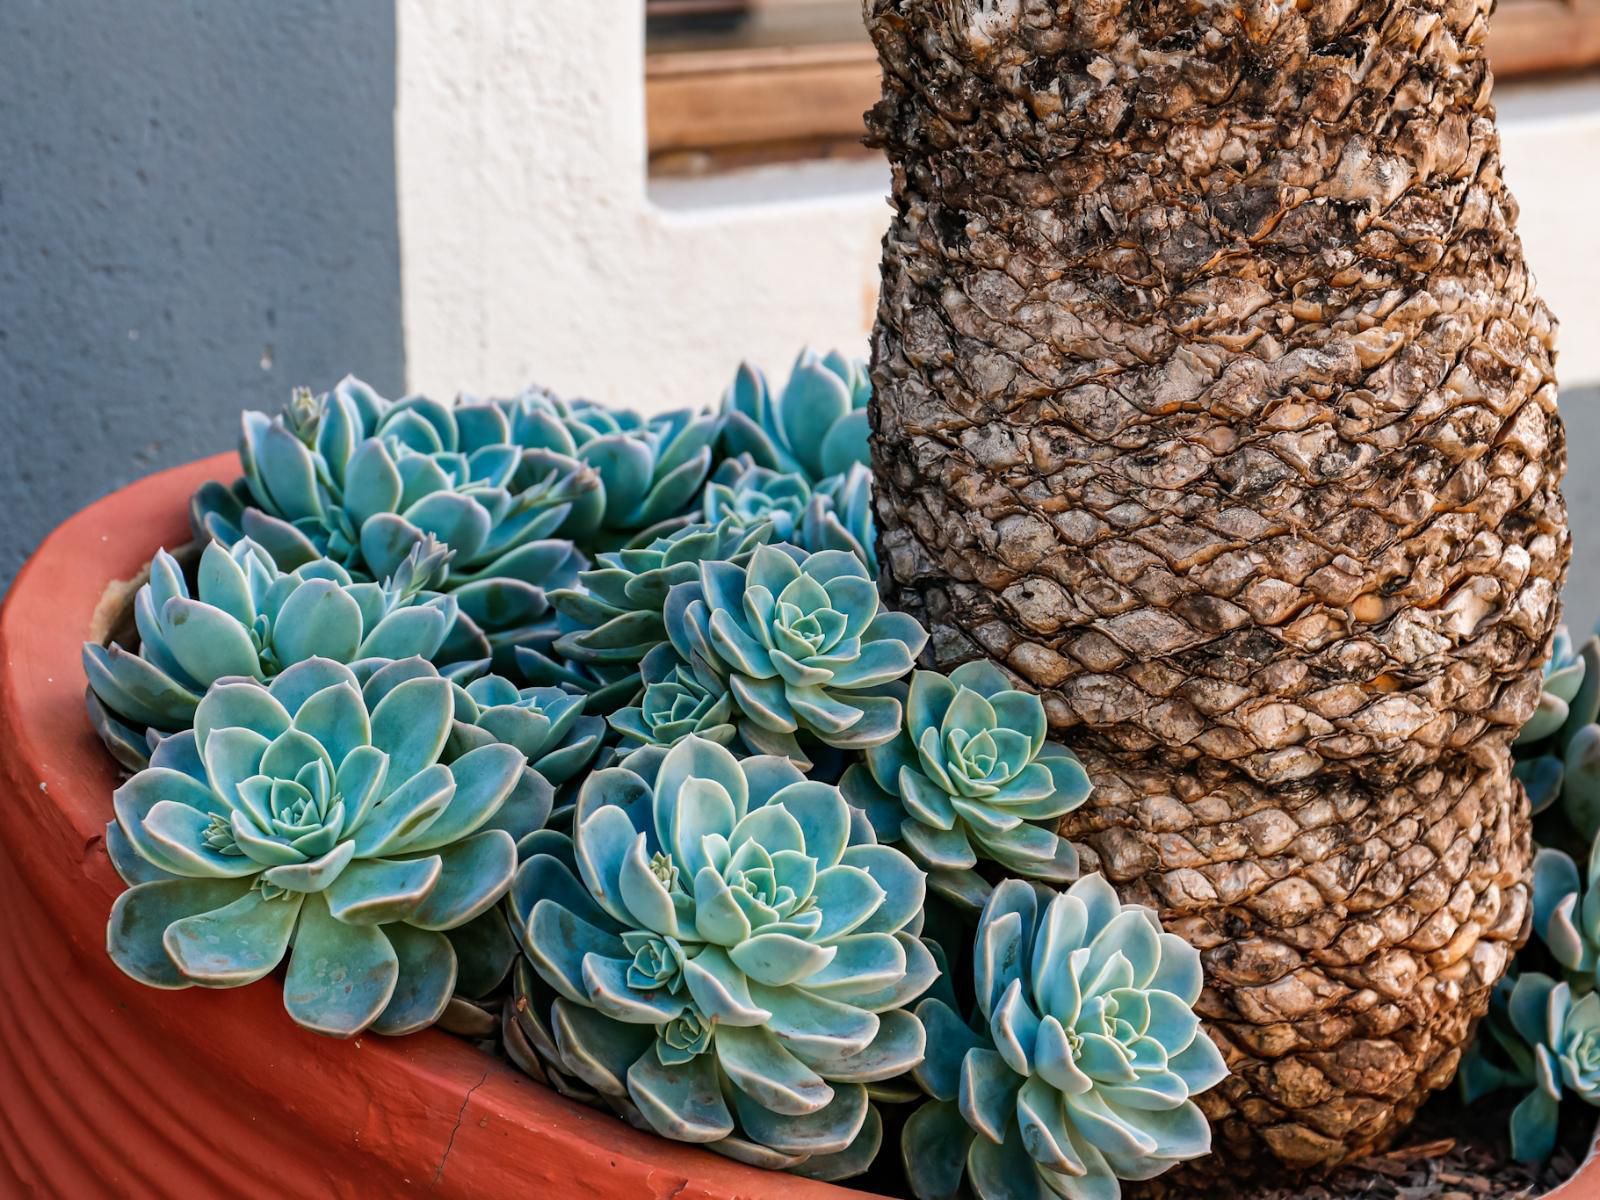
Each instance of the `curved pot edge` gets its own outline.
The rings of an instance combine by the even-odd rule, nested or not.
[[[556,1194],[725,1200],[766,1196],[834,1200],[867,1194],[745,1166],[709,1152],[635,1131],[611,1116],[571,1103],[454,1037],[435,1031],[400,1040],[367,1037],[337,1043],[298,1029],[284,1013],[276,980],[229,992],[155,992],[124,977],[104,955],[105,918],[120,884],[102,847],[117,772],[84,717],[79,649],[108,585],[136,576],[158,547],[188,540],[187,497],[204,480],[236,478],[237,458],[223,455],[148,477],[89,506],[53,531],[19,572],[0,611],[0,762],[9,802],[0,805],[0,892],[13,919],[0,923],[0,1023],[24,1032],[0,1053],[0,1180],[45,1194],[347,1196],[411,1190],[464,1198],[505,1195],[544,1183]],[[248,1180],[229,1167],[254,1163]]]

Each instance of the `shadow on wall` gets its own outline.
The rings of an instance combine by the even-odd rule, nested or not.
[[[156,5],[7,0],[0,4],[0,417],[0,591],[48,529],[85,504],[143,474],[234,446],[242,407],[279,409],[294,385],[326,388],[349,370],[396,395],[404,378],[393,133],[395,24],[392,0],[202,0]]]
[[[1600,475],[1595,466],[1600,457],[1600,389],[1587,388],[1562,391],[1559,402],[1568,442],[1568,467],[1563,487],[1573,539],[1573,552],[1564,599],[1564,619],[1580,643],[1600,618]]]

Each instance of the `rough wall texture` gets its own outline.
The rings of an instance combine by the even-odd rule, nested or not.
[[[277,0],[270,4],[225,0],[135,5],[103,1],[8,0],[0,6],[0,411],[7,434],[0,441],[0,589],[44,533],[73,510],[151,470],[232,446],[241,407],[277,407],[295,384],[327,385],[353,370],[383,389],[399,389],[403,376],[394,157],[394,16],[389,0]]]
[[[1066,831],[1087,841],[1105,872],[1203,950],[1209,981],[1201,1007],[1236,1074],[1203,1100],[1225,1150],[1241,1160],[1324,1167],[1387,1142],[1453,1072],[1460,1047],[1525,927],[1527,807],[1508,772],[1508,743],[1532,709],[1570,547],[1558,484],[1566,461],[1552,372],[1553,320],[1533,295],[1503,183],[1483,45],[1490,0],[1337,0],[1319,4],[1012,0],[872,0],[869,19],[885,69],[885,96],[868,121],[893,163],[896,218],[886,239],[874,369],[880,551],[892,600],[926,618],[945,664],[987,653],[1036,688],[1100,786]]]

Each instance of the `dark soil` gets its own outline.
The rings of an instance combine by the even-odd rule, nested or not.
[[[1228,1200],[1531,1200],[1567,1181],[1586,1157],[1594,1139],[1597,1112],[1580,1105],[1564,1104],[1562,1133],[1554,1156],[1545,1164],[1531,1168],[1510,1160],[1507,1134],[1510,1109],[1517,1097],[1491,1097],[1466,1111],[1452,1089],[1429,1103],[1395,1150],[1354,1163],[1326,1180],[1227,1190]],[[1165,1200],[1188,1200],[1188,1195],[1222,1196],[1222,1189],[1168,1194]]]

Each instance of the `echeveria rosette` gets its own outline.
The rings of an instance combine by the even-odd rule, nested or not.
[[[976,869],[981,859],[997,863],[1006,873],[1060,884],[1078,877],[1078,857],[1072,845],[1055,833],[1054,822],[1086,801],[1092,787],[1081,764],[1067,748],[1047,741],[1048,720],[1039,697],[1016,689],[998,668],[984,659],[957,667],[948,677],[931,671],[914,671],[906,699],[904,728],[894,740],[866,750],[866,763],[851,765],[840,784],[852,803],[866,811],[881,839],[900,843],[929,873],[931,886],[956,902],[976,909],[987,899],[990,887]]]
[[[809,350],[802,350],[782,391],[773,390],[761,370],[743,363],[722,400],[722,449],[729,458],[747,454],[755,465],[775,471],[802,474],[812,485],[844,472],[853,464],[869,465],[867,405],[871,397],[871,383],[864,363],[833,352],[822,358]]]
[[[465,684],[464,697],[457,695],[455,746],[466,748],[498,742],[513,746],[526,757],[529,766],[557,788],[573,779],[593,761],[606,735],[606,722],[602,717],[585,715],[586,697],[553,687],[519,687],[503,677],[490,675]]]
[[[740,735],[754,752],[787,756],[803,766],[810,761],[799,738],[801,734],[841,750],[859,750],[889,742],[900,732],[902,709],[889,687],[909,673],[928,636],[913,616],[882,609],[876,585],[858,557],[838,550],[810,554],[787,544],[757,546],[747,564],[702,562],[698,580],[676,586],[668,598],[666,621],[671,644],[709,688],[726,687],[738,710]]]
[[[1511,1114],[1511,1152],[1518,1161],[1533,1163],[1547,1159],[1554,1149],[1559,1127],[1559,1110],[1563,1089],[1592,1106],[1600,1106],[1600,993],[1591,992],[1577,999],[1570,985],[1535,972],[1518,977],[1507,1002],[1509,1023],[1533,1054],[1532,1088]]]
[[[564,400],[543,389],[531,388],[515,399],[497,405],[510,421],[511,435],[520,445],[542,452],[541,460],[556,466],[577,463],[587,467],[599,480],[599,488],[573,505],[560,530],[590,553],[648,540],[687,520],[712,469],[718,417],[682,409],[648,417],[627,409],[614,409],[584,400]]]
[[[924,1200],[957,1195],[963,1180],[979,1200],[1030,1200],[1051,1195],[1070,1200],[1117,1200],[1121,1180],[1146,1180],[1210,1151],[1210,1127],[1192,1097],[1224,1079],[1228,1068],[1192,1010],[1203,986],[1199,953],[1182,938],[1162,931],[1152,910],[1122,903],[1102,876],[1090,874],[1061,894],[1018,879],[998,884],[980,916],[974,951],[975,1014],[970,1026],[943,999],[925,999],[916,1010],[927,1031],[928,1056],[913,1074],[934,1099],[912,1115],[903,1132],[903,1153],[913,1191]]]
[[[798,543],[797,533],[813,497],[813,489],[805,476],[799,473],[785,473],[758,466],[743,466],[741,460],[727,460],[703,491],[702,512],[704,521],[713,524],[728,520],[742,529],[765,524],[771,529],[769,540]]]
[[[620,766],[592,773],[579,795],[571,850],[535,854],[520,867],[509,902],[528,960],[553,997],[548,1021],[561,1072],[636,1110],[650,1127],[669,1138],[706,1143],[736,1156],[835,1178],[865,1167],[881,1132],[866,1086],[901,1075],[922,1059],[923,1029],[903,1007],[932,983],[937,966],[915,934],[924,901],[924,876],[903,853],[877,843],[834,786],[808,780],[786,759],[761,756],[740,760],[715,742],[690,735],[668,751],[645,747]]]
[[[149,580],[135,593],[134,616],[141,643],[138,651],[91,642],[84,645],[82,658],[91,691],[90,710],[98,731],[122,763],[137,771],[146,764],[149,742],[129,725],[169,734],[189,727],[206,688],[225,676],[265,678],[313,656],[349,663],[417,656],[451,663],[452,652],[474,655],[453,665],[453,673],[463,678],[487,665],[488,643],[461,613],[456,598],[434,592],[446,572],[450,551],[430,538],[415,546],[384,583],[356,581],[340,563],[319,558],[283,573],[264,549],[246,537],[229,547],[210,541],[200,555],[193,596],[177,559],[162,549],[152,561]]]
[[[453,724],[454,685],[437,675],[402,679],[377,671],[363,689],[351,667],[314,657],[284,670],[269,683],[229,678],[213,684],[197,709],[194,730],[162,740],[147,768],[117,790],[107,840],[115,864],[132,887],[117,900],[110,917],[107,946],[114,961],[134,979],[161,988],[242,986],[266,976],[288,955],[284,1006],[298,1024],[342,1038],[367,1030],[399,1035],[434,1023],[450,999],[459,967],[447,931],[464,927],[493,908],[511,881],[517,855],[511,834],[487,827],[511,795],[524,771],[524,756],[506,744],[482,746],[445,765],[439,761]]]
[[[339,561],[357,575],[383,579],[424,539],[433,535],[455,552],[442,588],[455,595],[463,611],[491,637],[503,667],[511,661],[510,647],[532,635],[549,609],[542,589],[568,584],[581,564],[569,542],[552,536],[576,506],[600,487],[599,478],[580,464],[541,457],[509,441],[511,425],[502,410],[487,404],[448,405],[419,396],[391,403],[351,378],[315,400],[300,392],[286,415],[244,414],[241,452],[245,477],[231,489],[213,483],[201,489],[190,505],[196,531],[230,545],[246,535],[259,543],[286,570],[323,555]]]
[[[664,612],[668,595],[675,584],[696,580],[702,561],[746,562],[753,549],[771,536],[771,524],[764,522],[748,524],[725,518],[713,524],[695,523],[676,529],[639,547],[601,553],[592,567],[579,574],[574,585],[551,593],[550,598],[561,618],[563,631],[551,646],[551,653],[562,660],[604,668],[622,667],[633,673],[649,652],[668,641]]]
[[[733,698],[722,688],[708,688],[679,657],[670,645],[656,646],[641,663],[642,692],[635,704],[617,711],[607,719],[623,740],[625,754],[644,746],[671,747],[692,734],[726,746],[732,744],[737,732],[732,722]]]

